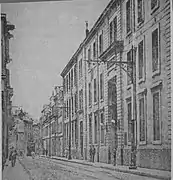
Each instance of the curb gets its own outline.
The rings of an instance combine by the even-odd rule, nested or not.
[[[148,177],[153,178],[164,180],[171,180],[171,177],[169,178],[163,176],[155,175],[150,174],[142,172],[126,170],[119,169],[115,167],[113,168],[101,166],[96,166],[96,165],[83,162],[78,162],[71,160],[73,161],[66,159],[57,158],[51,157],[46,157],[46,158],[58,160],[62,161],[66,161],[67,162],[79,164],[91,166],[104,169],[113,170],[119,172],[128,173],[136,175]]]
[[[23,164],[19,158],[18,160],[19,162],[29,176],[29,178],[30,180],[34,180],[32,177],[32,176],[30,172],[26,167],[24,164],[24,162]]]

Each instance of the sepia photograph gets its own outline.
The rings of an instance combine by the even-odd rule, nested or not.
[[[1,168],[2,180],[171,180],[171,102],[171,60],[173,56],[173,4],[172,0],[54,0],[50,1],[8,0],[1,3],[1,111],[2,115],[1,126]]]

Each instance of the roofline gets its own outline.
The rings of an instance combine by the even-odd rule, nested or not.
[[[63,70],[60,75],[63,77],[64,77],[70,68],[69,67],[70,65],[76,57],[80,51],[83,47],[86,42],[92,37],[94,32],[95,32],[96,28],[106,15],[108,12],[111,6],[117,1],[117,2],[122,0],[111,0],[103,11],[102,13],[97,20],[89,32],[88,36],[86,36],[82,43],[80,45],[77,50],[73,55],[72,57]]]

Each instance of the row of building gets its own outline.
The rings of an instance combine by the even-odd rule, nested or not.
[[[2,138],[2,163],[3,166],[6,161],[6,160],[8,157],[8,137],[9,129],[12,127],[13,123],[11,110],[12,108],[12,101],[11,99],[13,95],[13,88],[11,87],[10,78],[10,70],[8,69],[8,65],[11,61],[11,59],[9,51],[9,42],[12,37],[13,39],[13,35],[9,32],[15,29],[15,26],[9,23],[7,20],[6,14],[1,14],[1,89],[2,105],[1,103],[2,111],[2,130],[1,132]]]
[[[44,105],[40,119],[43,148],[50,156],[69,156],[69,154],[74,158],[89,160],[91,144],[95,146],[96,152],[95,157],[97,162],[114,163],[124,165],[169,170],[171,169],[171,76],[170,9],[170,0],[111,0],[90,31],[88,27],[86,23],[86,37],[80,45],[63,70],[61,74],[63,81],[62,87],[56,87],[50,99],[50,104]],[[134,154],[137,156],[130,156]]]

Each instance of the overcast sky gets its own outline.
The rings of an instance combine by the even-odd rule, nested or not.
[[[8,66],[11,71],[11,84],[14,89],[13,104],[21,106],[30,114],[35,118],[39,118],[40,116],[43,105],[49,103],[49,98],[55,85],[62,85],[62,79],[60,75],[61,72],[85,37],[85,21],[89,21],[89,29],[91,29],[96,20],[110,1],[111,0],[72,0],[74,1],[54,2],[21,3],[9,4],[2,4],[1,9],[2,12],[7,14],[7,19],[17,27],[12,33],[15,39],[11,39],[10,48],[10,53],[13,60]]]

